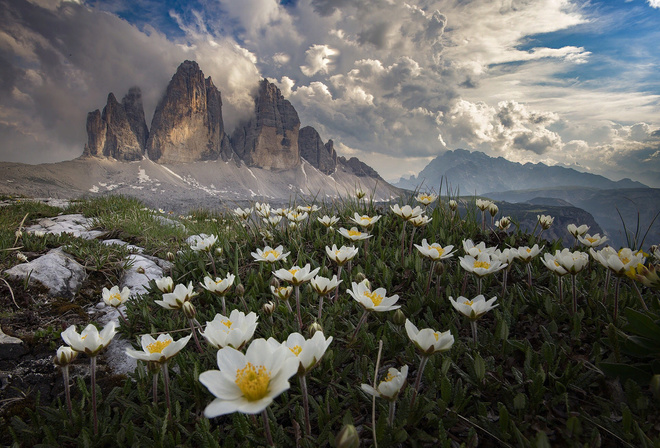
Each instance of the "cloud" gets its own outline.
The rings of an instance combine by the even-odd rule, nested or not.
[[[310,77],[318,73],[326,74],[329,73],[332,68],[332,57],[337,55],[339,52],[326,45],[320,45],[316,44],[311,46],[306,52],[306,65],[299,67],[304,75]]]
[[[648,3],[650,7],[655,8],[660,8],[660,0],[648,0]]]

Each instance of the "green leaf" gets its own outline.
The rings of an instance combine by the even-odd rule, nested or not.
[[[635,367],[636,366],[619,363],[600,362],[598,366],[606,375],[614,378],[618,377],[623,382],[628,379],[631,379],[640,384],[648,385],[652,375],[650,368],[647,370],[643,368],[644,366]]]

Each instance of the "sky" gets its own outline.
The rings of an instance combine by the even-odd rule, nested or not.
[[[531,162],[565,166],[618,179],[626,177],[660,188],[660,0],[407,0],[0,0],[0,161],[40,163],[74,159],[81,155],[86,139],[86,114],[104,106],[109,92],[121,99],[132,85],[142,88],[147,123],[179,63],[194,59],[222,92],[224,125],[230,130],[253,114],[253,97],[260,79],[265,78],[276,84],[298,112],[302,126],[314,126],[324,140],[333,139],[338,155],[358,157],[376,169],[387,181],[418,173],[431,159],[448,150],[463,148],[522,163]]]

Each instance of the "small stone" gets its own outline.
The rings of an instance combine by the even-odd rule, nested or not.
[[[0,327],[0,360],[12,359],[16,359],[24,355],[27,351],[22,340],[18,338],[6,335]]]

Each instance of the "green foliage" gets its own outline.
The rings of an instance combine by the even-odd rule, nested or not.
[[[451,213],[444,196],[426,210],[432,221],[415,232],[414,242],[419,245],[422,239],[456,247],[458,253],[429,272],[431,264],[408,246],[413,230],[406,225],[406,248],[401,256],[402,219],[368,198],[330,202],[295,229],[284,225],[268,226],[254,216],[246,223],[233,215],[196,209],[185,218],[167,217],[186,226],[169,225],[161,216],[129,198],[113,197],[77,202],[70,209],[95,218],[96,226],[164,258],[168,252],[175,254],[170,272],[175,283],[194,284],[199,294],[193,300],[201,326],[222,310],[220,300],[198,286],[206,275],[237,275],[236,282],[226,297],[227,307],[260,314],[255,337],[283,339],[298,329],[294,314],[280,301],[271,317],[261,313],[262,304],[274,299],[270,292],[271,270],[309,263],[330,278],[338,269],[326,256],[325,246],[355,245],[361,250],[353,262],[344,266],[338,300],[325,299],[320,325],[334,340],[318,366],[307,376],[313,436],[304,437],[301,389],[295,376],[290,387],[267,408],[273,438],[277,446],[334,447],[337,433],[347,424],[356,426],[362,446],[374,446],[374,431],[379,447],[510,446],[657,446],[660,442],[657,401],[652,397],[647,377],[621,376],[621,382],[606,377],[611,365],[626,366],[655,374],[660,338],[660,307],[644,313],[634,290],[623,283],[619,299],[622,312],[615,322],[611,297],[604,303],[605,271],[596,264],[578,275],[579,313],[573,314],[569,300],[559,303],[556,278],[536,259],[531,263],[533,286],[528,286],[526,268],[515,260],[508,274],[508,287],[502,296],[502,273],[486,277],[483,286],[486,298],[497,296],[498,307],[478,320],[479,344],[473,344],[469,322],[452,308],[447,296],[476,296],[476,280],[458,266],[463,238],[503,247],[533,244],[536,238],[521,233],[481,232],[481,216],[472,205],[461,205],[460,215]],[[103,387],[99,400],[100,432],[95,437],[91,430],[88,382],[77,377],[73,420],[69,420],[63,398],[15,413],[8,425],[13,443],[24,446],[264,446],[265,440],[262,417],[236,414],[208,420],[202,411],[214,398],[198,380],[200,372],[217,368],[215,351],[205,344],[203,354],[195,351],[193,342],[170,362],[172,417],[168,416],[161,382],[157,405],[152,405],[152,376],[143,365],[117,384]],[[419,396],[411,407],[412,387],[421,362],[402,325],[394,322],[391,313],[371,313],[353,341],[352,337],[363,309],[344,291],[363,274],[375,287],[385,287],[387,295],[398,294],[402,312],[418,327],[452,332],[456,342],[449,352],[431,355],[422,376]],[[131,301],[125,310],[129,325],[121,324],[121,335],[134,342],[144,333],[171,332],[177,339],[190,331],[182,312],[163,309],[153,302],[163,297],[152,282],[147,292]],[[409,383],[398,398],[393,426],[387,424],[388,402],[376,399],[376,420],[372,422],[372,400],[359,386],[373,381],[379,339],[384,341],[378,378],[382,380],[389,367],[410,366]],[[101,247],[98,243],[67,240],[67,250],[106,278],[109,286],[119,280],[126,249]],[[316,216],[337,214],[341,219],[335,228],[354,226],[349,218],[354,214],[383,215],[372,231],[367,250],[364,242],[349,243],[338,233],[317,223]],[[256,262],[249,254],[268,244],[290,250],[289,260],[269,266]],[[201,233],[217,235],[221,253],[192,252],[184,241],[188,236]],[[316,321],[319,298],[307,284],[300,288],[304,326]],[[13,226],[19,225],[24,210],[11,212]],[[235,290],[238,283],[245,287],[242,298]],[[642,288],[645,298],[654,293]],[[431,273],[431,288],[425,291]]]

